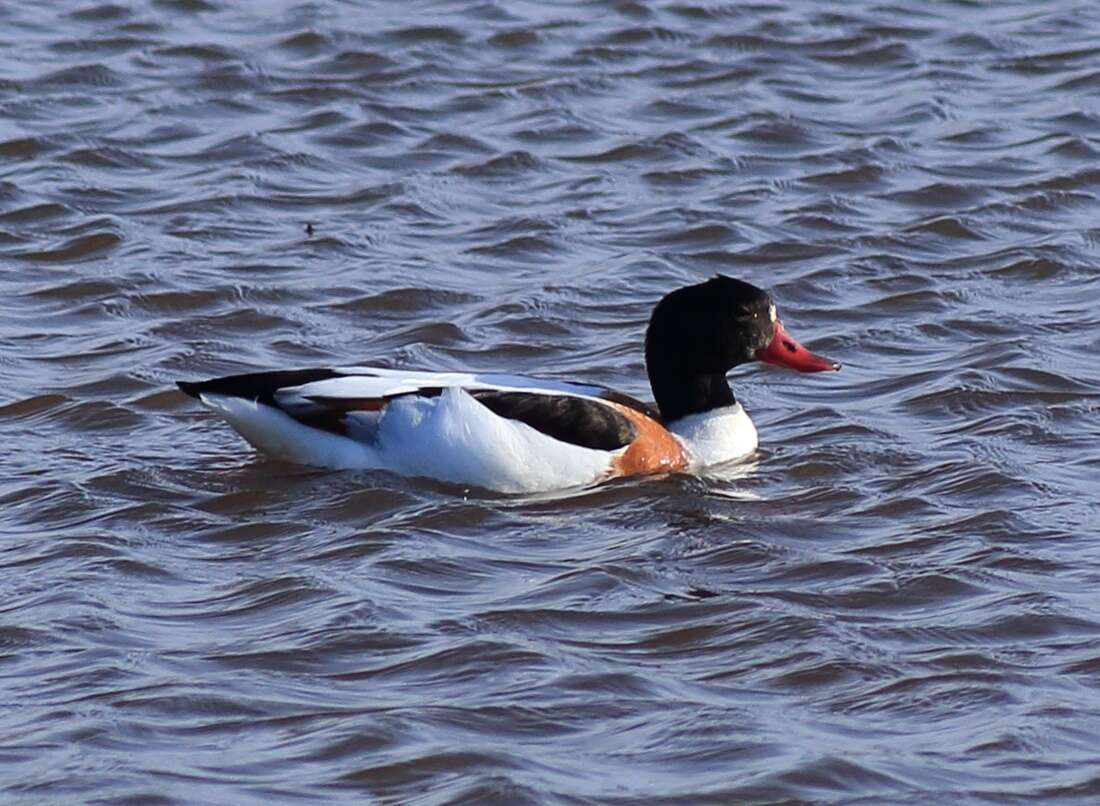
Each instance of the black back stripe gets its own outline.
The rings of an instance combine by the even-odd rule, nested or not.
[[[562,395],[507,391],[490,391],[472,390],[469,394],[499,416],[523,422],[552,438],[581,447],[610,451],[625,447],[636,438],[636,431],[629,419],[611,407],[594,399]]]
[[[274,397],[275,393],[281,389],[346,376],[327,368],[314,369],[288,370],[233,375],[200,382],[188,382],[182,381],[177,383],[182,392],[196,398],[202,394],[216,394],[258,401],[268,405],[277,407]]]

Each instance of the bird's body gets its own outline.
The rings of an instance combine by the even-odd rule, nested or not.
[[[251,444],[269,454],[300,463],[337,468],[372,468],[509,492],[537,491],[585,485],[618,476],[686,471],[742,458],[757,449],[757,431],[723,378],[729,367],[755,357],[810,372],[837,367],[798,346],[781,327],[767,294],[745,283],[722,277],[667,295],[656,308],[647,333],[647,362],[658,408],[602,387],[508,375],[428,372],[355,366],[253,373],[195,383],[181,382],[179,387],[222,416]],[[739,329],[723,330],[722,293]],[[697,332],[700,321],[712,325],[710,334]]]

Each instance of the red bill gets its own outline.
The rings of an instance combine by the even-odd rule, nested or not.
[[[797,342],[786,330],[780,321],[776,320],[774,337],[769,345],[757,351],[755,356],[759,361],[789,368],[802,372],[836,371],[841,368],[840,363],[814,354]]]

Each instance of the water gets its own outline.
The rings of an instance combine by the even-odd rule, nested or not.
[[[1088,801],[1100,795],[1100,537],[1097,533],[1100,184],[1100,10],[1092,3],[537,3],[370,4],[87,1],[0,8],[0,493],[0,784],[5,802],[185,803],[358,802],[933,802]],[[568,496],[508,497],[375,473],[324,472],[262,460],[171,383],[249,369],[359,362],[430,369],[502,370],[603,384],[648,397],[640,344],[649,308],[663,292],[721,271],[770,288],[792,333],[846,368],[822,378],[754,366],[736,373],[733,387],[760,427],[762,451],[741,474],[618,482]]]

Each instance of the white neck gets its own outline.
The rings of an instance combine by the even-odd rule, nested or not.
[[[739,402],[732,405],[684,417],[667,424],[669,430],[678,437],[688,452],[695,467],[704,467],[742,458],[755,451],[758,441],[756,428]]]

